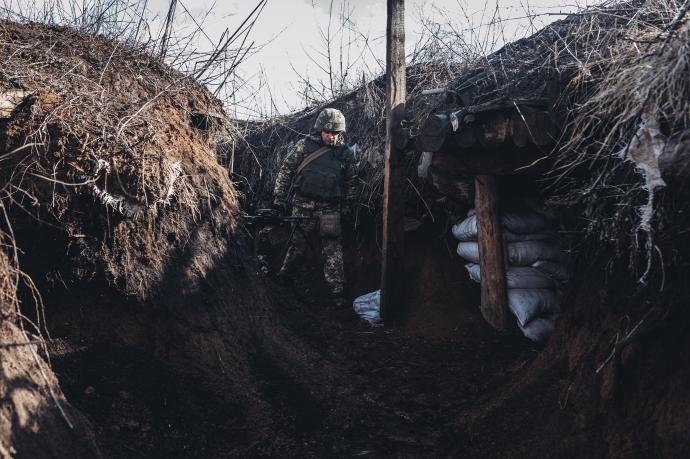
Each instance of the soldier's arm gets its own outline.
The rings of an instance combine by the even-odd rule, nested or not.
[[[354,155],[354,152],[348,147],[345,153],[345,204],[350,212],[354,211],[354,205],[357,198],[357,172]]]
[[[274,190],[274,203],[276,206],[285,207],[294,177],[295,171],[304,158],[303,142],[299,142],[291,152],[286,157],[283,162],[277,175]]]

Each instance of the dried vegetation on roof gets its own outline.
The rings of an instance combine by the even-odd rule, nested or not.
[[[615,253],[629,258],[630,267],[641,275],[648,271],[654,244],[653,233],[668,212],[663,207],[675,199],[656,199],[656,194],[665,186],[659,162],[674,163],[670,158],[687,137],[690,70],[688,40],[687,3],[663,0],[642,1],[604,2],[553,23],[531,36],[509,44],[478,62],[472,69],[461,73],[449,84],[450,96],[438,104],[434,111],[447,113],[470,107],[485,105],[498,109],[524,103],[541,107],[549,111],[562,127],[555,149],[550,154],[555,165],[543,181],[544,192],[551,197],[551,204],[569,210],[571,214],[580,216],[575,225],[591,239],[591,247],[612,247]]]

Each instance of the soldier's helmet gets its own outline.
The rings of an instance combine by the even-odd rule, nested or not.
[[[332,108],[326,108],[321,111],[317,117],[314,126],[314,131],[320,132],[321,131],[346,132],[346,123],[344,115],[339,110]]]

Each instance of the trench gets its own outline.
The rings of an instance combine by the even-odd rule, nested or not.
[[[548,416],[553,427],[564,424],[563,414],[550,411],[560,395],[559,366],[548,382],[540,382],[527,402],[511,400],[509,395],[525,389],[518,384],[538,357],[541,349],[518,334],[498,334],[485,324],[476,306],[479,288],[466,277],[444,225],[428,224],[408,236],[405,293],[409,303],[396,326],[371,327],[355,315],[351,308],[331,305],[318,281],[320,266],[308,255],[303,276],[293,285],[281,285],[269,274],[261,274],[253,264],[238,269],[236,257],[252,259],[249,249],[228,255],[193,294],[181,295],[175,290],[146,305],[115,294],[106,284],[95,281],[78,291],[53,289],[46,305],[53,340],[51,359],[62,388],[70,402],[89,419],[104,457],[122,458],[135,457],[401,457],[453,456],[488,457],[500,450],[508,457],[524,457],[505,446],[522,438],[527,427],[515,426],[509,415],[496,418],[486,406],[505,396],[509,412],[529,423],[533,416]],[[357,238],[349,234],[345,250],[351,297],[376,287],[378,266],[376,240],[365,236],[378,228],[365,221]],[[538,450],[553,451],[559,443],[546,437],[533,446]],[[24,266],[40,271],[41,260],[24,260]],[[275,269],[282,252],[277,249],[268,262]],[[497,446],[496,430],[505,441]],[[204,310],[200,317],[190,310]]]

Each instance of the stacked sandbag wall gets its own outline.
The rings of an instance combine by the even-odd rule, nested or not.
[[[516,318],[518,326],[525,336],[534,341],[544,341],[554,329],[556,316],[560,313],[561,289],[568,280],[568,258],[559,241],[556,220],[545,211],[539,201],[532,199],[524,199],[507,204],[501,212],[501,222],[503,238],[504,256],[506,264],[506,283],[509,308]],[[472,280],[480,283],[479,249],[476,216],[474,210],[470,210],[467,217],[452,227],[453,234],[458,241],[457,253],[468,262],[466,268]]]

